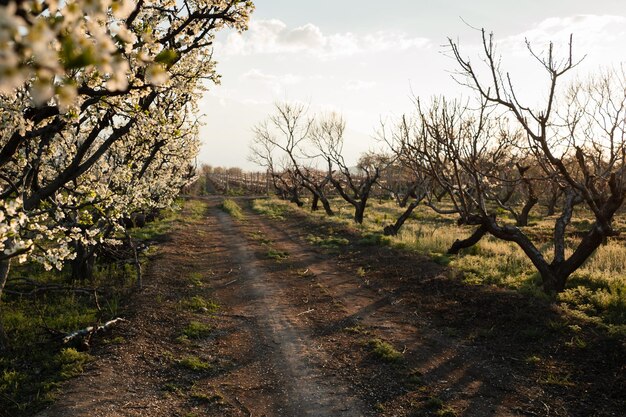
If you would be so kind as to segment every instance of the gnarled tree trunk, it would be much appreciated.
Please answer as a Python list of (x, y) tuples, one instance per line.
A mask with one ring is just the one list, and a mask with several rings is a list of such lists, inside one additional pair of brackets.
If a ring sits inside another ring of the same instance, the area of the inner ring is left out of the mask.
[(79, 242), (75, 243), (75, 249), (76, 257), (71, 262), (71, 277), (72, 281), (84, 282), (85, 281), (93, 281), (93, 274), (95, 259), (93, 249), (86, 246)]
[(405, 222), (410, 216), (414, 210), (419, 204), (421, 200), (414, 200), (405, 210), (402, 215), (398, 218), (394, 224), (385, 226), (384, 231), (384, 235), (389, 236), (395, 236), (399, 231)]
[(311, 211), (317, 211), (319, 208), (319, 197), (317, 194), (313, 193), (311, 207)]
[(462, 240), (458, 239), (454, 242), (452, 246), (448, 250), (447, 254), (459, 254), (460, 250), (468, 248), (474, 246), (489, 232), (486, 226), (481, 225), (470, 237)]
[(11, 259), (0, 260), (0, 352), (6, 350), (8, 347), (8, 339), (3, 326), (3, 319), (2, 304), (1, 300), (4, 288), (6, 284), (8, 277), (10, 269), (10, 265)]

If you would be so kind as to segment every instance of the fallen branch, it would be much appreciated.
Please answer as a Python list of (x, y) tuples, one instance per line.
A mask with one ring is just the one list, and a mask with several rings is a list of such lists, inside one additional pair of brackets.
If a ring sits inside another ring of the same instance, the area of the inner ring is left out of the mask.
[(80, 287), (51, 283), (41, 283), (33, 279), (22, 277), (17, 277), (9, 280), (5, 289), (5, 293), (24, 296), (29, 295), (35, 295), (42, 292), (67, 292), (82, 293), (88, 295), (92, 295), (100, 291), (101, 292), (105, 289), (101, 288)]
[(309, 310), (302, 312), (296, 315), (297, 317), (305, 314), (308, 314), (315, 311), (314, 309), (309, 309)]
[(90, 326), (80, 330), (71, 333), (63, 338), (63, 343), (66, 344), (80, 337), (85, 338), (91, 338), (95, 334), (100, 332), (109, 330), (112, 327), (119, 323), (128, 321), (120, 317), (107, 322), (103, 325), (99, 326)]

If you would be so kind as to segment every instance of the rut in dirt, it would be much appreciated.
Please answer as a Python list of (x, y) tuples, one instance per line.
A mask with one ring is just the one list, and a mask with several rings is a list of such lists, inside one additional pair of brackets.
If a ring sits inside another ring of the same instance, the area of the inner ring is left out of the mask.
[(235, 226), (229, 215), (213, 208), (213, 214), (217, 216), (221, 234), (224, 238), (224, 244), (233, 255), (234, 267), (241, 271), (239, 287), (240, 296), (248, 299), (247, 314), (256, 317), (259, 332), (274, 348), (267, 359), (267, 364), (281, 380), (279, 384), (284, 390), (283, 394), (286, 409), (278, 414), (282, 416), (349, 417), (365, 417), (364, 406), (343, 382), (318, 367), (320, 351), (316, 351), (313, 339), (305, 329), (299, 327), (295, 321), (294, 310), (283, 293), (285, 289), (278, 283), (273, 281), (265, 271), (258, 266), (254, 255), (247, 247), (246, 239)]

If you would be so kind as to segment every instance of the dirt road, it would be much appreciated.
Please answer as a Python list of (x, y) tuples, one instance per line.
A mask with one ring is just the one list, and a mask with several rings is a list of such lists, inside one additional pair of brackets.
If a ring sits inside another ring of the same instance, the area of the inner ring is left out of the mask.
[[(271, 220), (245, 208), (245, 219), (235, 220), (218, 208), (220, 198), (208, 199), (206, 214), (196, 219), (187, 214), (163, 243), (146, 276), (147, 288), (133, 299), (127, 313), (130, 323), (115, 331), (119, 341), (102, 345), (93, 352), (97, 359), (84, 374), (65, 385), (57, 402), (39, 417), (76, 416), (463, 416), (522, 416), (619, 415), (623, 401), (618, 366), (606, 366), (621, 353), (609, 345), (595, 355), (583, 355), (563, 346), (559, 355), (550, 353), (567, 334), (522, 344), (527, 330), (559, 318), (549, 305), (538, 304), (512, 293), (494, 289), (469, 289), (451, 281), (449, 270), (420, 257), (386, 248), (360, 245), (348, 234), (349, 245), (330, 251), (311, 245), (307, 236), (328, 234), (328, 230), (297, 217)], [(595, 368), (593, 379), (583, 373)], [(605, 385), (594, 382), (602, 377)]]

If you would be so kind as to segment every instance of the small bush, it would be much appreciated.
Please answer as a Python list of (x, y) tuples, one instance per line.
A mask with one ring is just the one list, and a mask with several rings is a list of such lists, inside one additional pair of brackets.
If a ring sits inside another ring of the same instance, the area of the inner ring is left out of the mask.
[(185, 309), (201, 313), (214, 314), (219, 309), (219, 305), (211, 300), (208, 300), (200, 296), (194, 296), (190, 298), (184, 300), (180, 303)]
[(76, 376), (82, 373), (85, 365), (93, 359), (88, 353), (80, 352), (73, 348), (67, 348), (62, 350), (57, 357), (57, 361), (61, 369), (60, 376), (65, 379)]
[(373, 352), (377, 357), (386, 362), (396, 362), (402, 359), (403, 356), (402, 353), (395, 349), (390, 343), (383, 341), (379, 339), (372, 339), (369, 344), (373, 351)]

